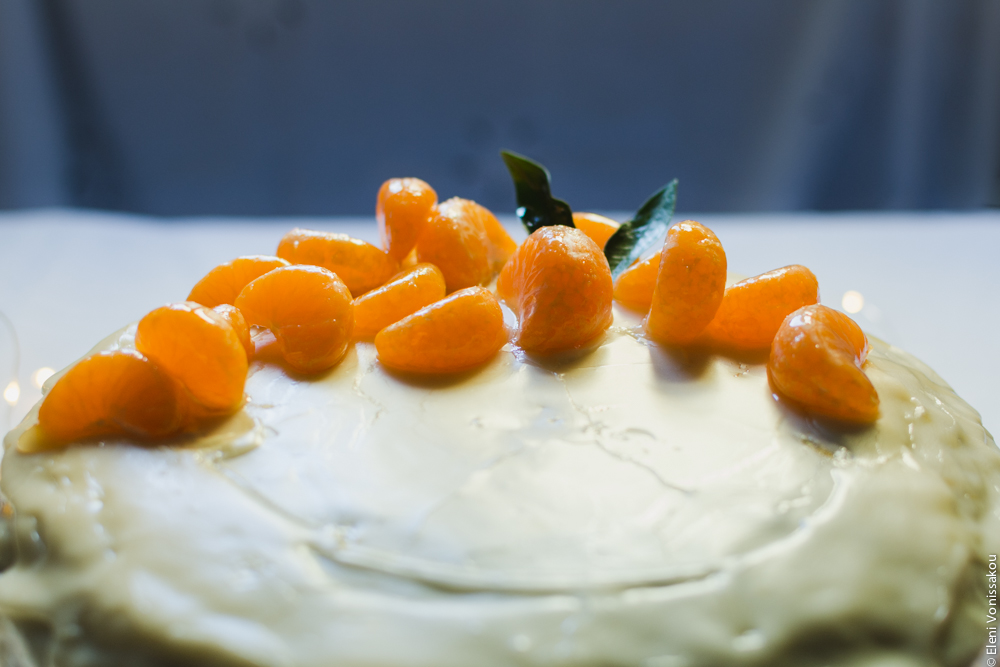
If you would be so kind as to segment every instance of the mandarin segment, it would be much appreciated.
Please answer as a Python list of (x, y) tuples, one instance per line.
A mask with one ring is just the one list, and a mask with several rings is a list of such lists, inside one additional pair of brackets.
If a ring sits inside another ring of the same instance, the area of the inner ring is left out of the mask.
[(479, 218), (487, 238), (490, 263), (494, 273), (499, 271), (510, 257), (516, 250), (517, 244), (492, 212), (474, 201), (467, 200), (470, 207)]
[(491, 249), (480, 214), (470, 206), (468, 200), (452, 198), (439, 205), (427, 224), (416, 245), (417, 256), (420, 263), (431, 263), (438, 267), (444, 276), (448, 293), (468, 287), (486, 284), (492, 278)]
[(276, 269), (250, 283), (237, 298), (236, 305), (241, 311), (249, 324), (267, 328), (273, 333), (285, 360), (291, 368), (303, 373), (317, 373), (332, 367), (342, 359), (348, 348), (354, 325), (354, 315), (351, 293), (340, 278), (329, 270), (320, 267), (303, 265)]
[(136, 350), (117, 350), (96, 354), (81, 360), (56, 381), (41, 404), (38, 415), (38, 424), (43, 437), (33, 444), (32, 451), (56, 448), (79, 440), (107, 436), (130, 436), (145, 439), (154, 439), (169, 436), (181, 427), (184, 413), (178, 387), (170, 377)]
[(443, 275), (437, 267), (431, 264), (420, 264), (398, 275), (381, 287), (373, 290), (354, 301), (354, 315), (355, 319), (354, 336), (359, 339), (366, 339), (374, 336), (382, 329), (398, 321), (424, 307), (445, 297), (446, 289)]
[(381, 330), (374, 339), (379, 361), (386, 367), (400, 371), (427, 374), (455, 373), (472, 369), (488, 361), (505, 343), (507, 339), (502, 310), (494, 295), (489, 290), (479, 287), (471, 287), (457, 292), (420, 310)]
[(296, 228), (286, 234), (279, 243), (277, 255), (293, 264), (319, 266), (336, 274), (352, 293), (357, 296), (382, 285), (396, 273), (398, 262), (377, 247), (362, 240), (344, 234)]
[(804, 410), (820, 416), (861, 424), (873, 423), (879, 416), (879, 400), (877, 392), (862, 368), (870, 348), (865, 334), (851, 318), (828, 307), (817, 304), (802, 307), (786, 317), (773, 340), (767, 368), (770, 383), (779, 394)]
[(658, 254), (654, 256), (636, 263), (631, 266), (620, 275), (614, 286), (614, 299), (626, 307), (646, 314), (651, 308), (661, 256)]
[(656, 341), (668, 344), (686, 344), (697, 338), (714, 317), (723, 299), (727, 270), (726, 256), (721, 243), (712, 231), (700, 223), (688, 220), (675, 224), (669, 229), (662, 251), (650, 311), (645, 324), (647, 333)]
[(427, 183), (417, 178), (392, 178), (383, 183), (378, 192), (376, 206), (376, 215), (382, 246), (390, 257), (397, 263), (403, 260), (413, 249), (437, 202), (437, 194)]
[(814, 274), (806, 267), (799, 265), (791, 265), (737, 282), (726, 289), (722, 302), (712, 321), (705, 330), (705, 334), (712, 342), (725, 347), (747, 350), (768, 348), (786, 316), (804, 306), (818, 303), (818, 282)]
[(187, 299), (210, 308), (223, 304), (233, 304), (238, 295), (246, 285), (254, 279), (275, 268), (289, 265), (289, 262), (278, 257), (261, 255), (240, 257), (217, 266), (198, 282), (191, 291)]
[(618, 222), (599, 214), (583, 212), (574, 212), (572, 216), (575, 227), (587, 234), (602, 250), (609, 239), (620, 226)]
[(490, 267), (493, 272), (499, 271), (516, 249), (517, 244), (490, 210), (474, 201), (457, 197), (453, 197), (442, 204), (443, 208), (469, 221), (475, 226), (486, 241)]
[(247, 354), (238, 334), (222, 315), (195, 302), (181, 302), (161, 307), (152, 311), (139, 321), (135, 341), (136, 349), (173, 378), (186, 390), (194, 402), (210, 414), (229, 414), (236, 411), (242, 405), (244, 385), (248, 368)]
[(234, 306), (227, 304), (220, 304), (212, 309), (217, 313), (231, 326), (237, 335), (246, 353), (248, 360), (252, 357), (255, 351), (255, 347), (250, 334), (250, 330), (248, 325), (240, 310)]
[(564, 226), (545, 226), (532, 233), (505, 265), (497, 281), (497, 292), (518, 317), (519, 327), (516, 342), (524, 350), (535, 353), (546, 354), (577, 348), (587, 344), (605, 331), (612, 324), (612, 302), (613, 286), (608, 262), (598, 245), (580, 230)]

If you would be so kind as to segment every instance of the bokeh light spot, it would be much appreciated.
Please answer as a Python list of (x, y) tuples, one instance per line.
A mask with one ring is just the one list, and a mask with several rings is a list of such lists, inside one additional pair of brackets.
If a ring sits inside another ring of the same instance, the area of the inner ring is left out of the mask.
[(841, 303), (844, 311), (852, 314), (860, 312), (864, 307), (865, 300), (862, 294), (853, 290), (849, 290), (843, 294)]
[(20, 387), (18, 381), (13, 379), (4, 390), (3, 395), (4, 400), (9, 404), (13, 406), (18, 402), (20, 395)]
[(32, 375), (32, 382), (40, 389), (47, 380), (55, 373), (54, 369), (47, 367), (43, 367), (36, 370)]

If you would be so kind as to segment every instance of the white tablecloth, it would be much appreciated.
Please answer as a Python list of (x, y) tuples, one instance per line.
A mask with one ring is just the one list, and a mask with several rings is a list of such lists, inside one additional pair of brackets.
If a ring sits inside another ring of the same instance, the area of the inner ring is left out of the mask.
[[(805, 264), (818, 275), (823, 302), (839, 308), (845, 290), (855, 290), (865, 297), (865, 307), (853, 317), (871, 333), (912, 352), (934, 368), (981, 413), (988, 430), (1000, 430), (1000, 402), (993, 384), (1000, 375), (1000, 262), (1000, 212), (958, 213), (723, 215), (691, 215), (715, 229), (727, 251), (730, 270), (750, 275), (792, 263)], [(41, 367), (61, 368), (75, 360), (107, 335), (163, 303), (184, 299), (193, 284), (216, 264), (244, 254), (273, 254), (280, 236), (294, 226), (338, 230), (375, 242), (377, 235), (373, 219), (163, 219), (93, 212), (47, 210), (31, 212), (0, 213), (0, 311), (11, 319), (20, 341), (18, 381), (22, 392), (13, 407), (0, 400), (0, 428), (15, 424), (41, 395), (31, 376)], [(0, 388), (8, 385), (14, 360), (8, 335), (0, 324)], [(508, 218), (509, 228), (523, 238), (514, 221)]]

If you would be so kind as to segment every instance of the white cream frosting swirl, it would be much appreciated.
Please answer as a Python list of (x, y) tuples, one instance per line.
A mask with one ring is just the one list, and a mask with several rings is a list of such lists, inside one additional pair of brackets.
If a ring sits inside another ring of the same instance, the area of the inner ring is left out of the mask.
[[(13, 511), (1, 549), (9, 566), (0, 576), (0, 607), (39, 665), (209, 665), (443, 667), (534, 665), (685, 667), (716, 665), (966, 666), (985, 639), (984, 560), (1000, 550), (1000, 453), (974, 412), (934, 373), (899, 349), (876, 341), (866, 369), (881, 396), (882, 415), (874, 427), (845, 432), (790, 412), (771, 395), (763, 366), (717, 357), (671, 354), (641, 339), (619, 313), (619, 323), (590, 355), (543, 364), (505, 348), (486, 368), (453, 380), (420, 380), (388, 374), (378, 365), (371, 344), (358, 344), (341, 365), (320, 379), (295, 378), (273, 364), (253, 363), (241, 414), (195, 443), (149, 448), (111, 441), (43, 454), (19, 454), (15, 444), (36, 422), (37, 409), (6, 439), (0, 486)], [(129, 329), (99, 348), (132, 344)]]

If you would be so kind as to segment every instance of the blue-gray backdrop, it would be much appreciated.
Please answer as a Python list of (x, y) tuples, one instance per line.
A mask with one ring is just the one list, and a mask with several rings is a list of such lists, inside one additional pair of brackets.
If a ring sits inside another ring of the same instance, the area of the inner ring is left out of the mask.
[(0, 207), (83, 206), (164, 214), (370, 214), (380, 181), (395, 175), (418, 175), (431, 182), (442, 196), (463, 195), (505, 212), (513, 208), (512, 187), (496, 153), (504, 146), (539, 158), (553, 171), (555, 191), (579, 209), (632, 209), (667, 179), (679, 177), (684, 210), (979, 207), (995, 202), (1000, 141), (1000, 3), (996, 0), (329, 0), (0, 0)]

